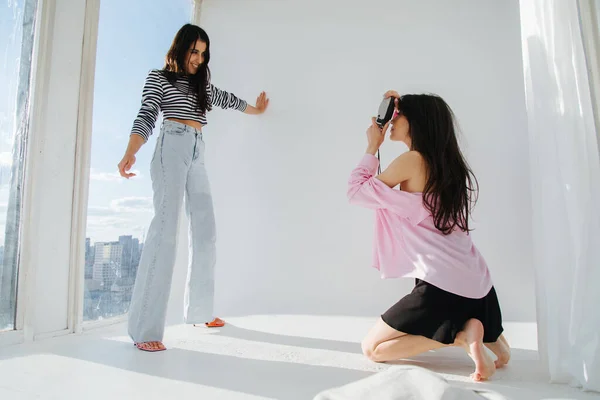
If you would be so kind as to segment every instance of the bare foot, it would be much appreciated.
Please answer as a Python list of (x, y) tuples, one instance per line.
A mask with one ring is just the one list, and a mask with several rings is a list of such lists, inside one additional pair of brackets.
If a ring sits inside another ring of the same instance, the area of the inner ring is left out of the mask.
[(471, 319), (465, 325), (463, 330), (456, 337), (456, 342), (462, 346), (475, 363), (476, 368), (474, 373), (470, 375), (474, 381), (478, 382), (486, 380), (494, 374), (496, 368), (494, 363), (485, 350), (483, 342), (484, 329), (482, 324), (479, 320)]
[(135, 346), (140, 350), (150, 352), (164, 351), (166, 348), (161, 341), (153, 341), (149, 342), (135, 343)]
[(496, 368), (501, 368), (506, 365), (509, 361), (511, 356), (510, 348), (506, 340), (502, 334), (495, 343), (485, 343), (485, 346), (489, 348), (497, 357), (495, 364)]

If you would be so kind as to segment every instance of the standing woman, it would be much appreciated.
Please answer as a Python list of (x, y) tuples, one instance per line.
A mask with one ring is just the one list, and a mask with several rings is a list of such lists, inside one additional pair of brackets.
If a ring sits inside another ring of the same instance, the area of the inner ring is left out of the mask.
[(121, 176), (129, 178), (135, 175), (129, 172), (136, 160), (135, 155), (151, 135), (160, 111), (164, 118), (151, 163), (151, 175), (153, 190), (154, 215), (148, 231), (137, 274), (129, 311), (129, 334), (138, 349), (151, 352), (165, 350), (163, 339), (167, 307), (175, 259), (179, 218), (184, 198), (186, 213), (189, 219), (190, 257), (185, 293), (184, 318), (187, 324), (204, 324), (209, 327), (223, 326), (224, 322), (213, 315), (214, 291), (214, 268), (216, 260), (216, 229), (211, 192), (205, 165), (205, 147), (201, 128), (207, 124), (206, 113), (216, 106), (226, 109), (234, 109), (249, 114), (263, 114), (269, 102), (264, 91), (259, 95), (255, 108), (234, 95), (212, 85), (208, 64), (210, 59), (210, 42), (207, 33), (198, 26), (186, 24), (177, 33), (167, 54), (164, 69), (150, 71), (144, 85), (141, 108), (134, 122), (126, 152), (118, 166)]

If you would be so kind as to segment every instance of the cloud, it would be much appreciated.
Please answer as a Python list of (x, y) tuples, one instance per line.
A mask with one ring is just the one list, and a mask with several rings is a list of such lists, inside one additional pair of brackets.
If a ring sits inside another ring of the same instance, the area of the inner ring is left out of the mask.
[(110, 207), (114, 212), (123, 213), (152, 212), (153, 212), (153, 205), (151, 197), (126, 197), (111, 201)]
[(104, 207), (90, 206), (88, 209), (87, 216), (88, 214), (88, 219), (91, 217), (105, 217), (114, 215), (115, 213), (112, 209), (108, 207)]
[(88, 213), (86, 236), (95, 241), (116, 241), (120, 235), (132, 235), (139, 238), (143, 236), (151, 221), (153, 215), (152, 200), (150, 197), (126, 197), (112, 200), (108, 206), (89, 206)]
[(151, 215), (146, 218), (142, 218), (138, 215), (115, 215), (111, 216), (88, 216), (86, 231), (86, 237), (91, 238), (92, 242), (105, 241), (117, 241), (119, 236), (126, 235), (131, 235), (139, 239), (143, 238), (151, 221)]
[[(87, 226), (88, 230), (99, 231), (105, 231), (109, 229), (122, 231), (122, 234), (129, 234), (133, 232), (143, 231), (150, 221), (150, 217), (146, 221), (142, 221), (138, 218), (134, 218), (131, 216), (105, 216), (101, 217), (95, 216), (88, 217)], [(139, 222), (146, 222), (146, 224), (142, 224)]]
[(119, 181), (123, 179), (118, 173), (96, 172), (92, 169), (90, 173), (90, 179), (93, 181), (102, 181), (106, 182), (115, 181)]
[[(113, 182), (118, 182), (120, 183), (126, 180), (117, 172), (103, 172), (97, 171), (92, 168), (90, 172), (90, 178), (92, 181)], [(139, 170), (133, 170), (129, 171), (137, 175), (130, 179), (140, 179), (142, 176)]]
[[(116, 217), (121, 218), (125, 216), (129, 216), (132, 214), (138, 214), (135, 218), (139, 218), (139, 213), (153, 213), (153, 207), (152, 198), (148, 197), (127, 197), (123, 198), (117, 199), (111, 201), (109, 207), (97, 206), (88, 206), (88, 219), (92, 217)], [(0, 211), (2, 206), (0, 203)]]

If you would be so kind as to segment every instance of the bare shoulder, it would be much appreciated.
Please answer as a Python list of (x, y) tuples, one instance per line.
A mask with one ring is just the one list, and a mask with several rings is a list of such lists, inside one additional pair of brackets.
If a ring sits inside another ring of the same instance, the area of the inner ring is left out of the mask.
[(413, 151), (408, 151), (397, 157), (382, 174), (377, 177), (389, 186), (394, 187), (420, 174), (423, 166), (423, 157), (419, 152)]
[(402, 154), (395, 159), (392, 163), (404, 169), (420, 169), (424, 161), (423, 156), (419, 152), (415, 151), (409, 151)]

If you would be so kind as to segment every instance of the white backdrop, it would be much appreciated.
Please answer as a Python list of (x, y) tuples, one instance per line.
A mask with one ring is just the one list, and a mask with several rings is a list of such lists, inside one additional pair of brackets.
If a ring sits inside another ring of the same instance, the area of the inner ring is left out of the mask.
[[(535, 321), (528, 154), (518, 1), (464, 0), (450, 2), (394, 0), (349, 3), (342, 0), (204, 0), (201, 23), (211, 37), (213, 83), (253, 103), (260, 90), (266, 90), (271, 98), (271, 108), (260, 118), (231, 111), (214, 110), (205, 131), (208, 167), (215, 201), (218, 230), (218, 254), (216, 300), (217, 313), (224, 316), (270, 313), (291, 313), (377, 316), (409, 291), (414, 283), (408, 280), (382, 281), (371, 266), (373, 212), (348, 206), (345, 195), (347, 178), (366, 148), (365, 131), (386, 89), (408, 92), (436, 92), (445, 98), (456, 112), (462, 129), (462, 145), (481, 185), (480, 199), (474, 215), (474, 240), (488, 260), (507, 321)], [(187, 257), (185, 239), (180, 246), (169, 316), (173, 323), (181, 320), (182, 290)], [(384, 166), (405, 149), (388, 142), (381, 151)]]

